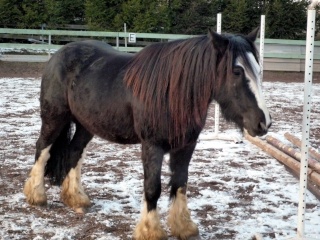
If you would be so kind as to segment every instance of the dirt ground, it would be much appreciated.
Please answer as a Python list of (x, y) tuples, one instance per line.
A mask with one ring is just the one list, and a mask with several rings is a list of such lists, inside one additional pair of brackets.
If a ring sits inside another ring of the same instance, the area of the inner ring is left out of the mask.
[[(100, 222), (92, 215), (82, 216), (84, 215), (76, 215), (65, 207), (59, 201), (58, 196), (56, 196), (53, 204), (49, 206), (49, 211), (44, 211), (40, 208), (24, 207), (15, 208), (9, 204), (5, 206), (0, 206), (0, 212), (4, 212), (9, 215), (13, 212), (24, 212), (28, 215), (34, 214), (43, 218), (49, 218), (52, 211), (57, 216), (55, 224), (60, 226), (67, 225), (73, 228), (78, 225), (81, 225), (77, 234), (69, 238), (64, 236), (60, 239), (94, 239), (96, 232), (113, 233), (121, 239), (130, 239), (129, 233), (134, 226), (129, 225), (123, 220), (121, 215), (117, 216), (112, 216), (108, 215), (102, 216), (106, 219), (111, 219), (118, 224), (110, 225), (106, 224), (102, 221)], [(9, 78), (14, 77), (25, 78), (29, 77), (36, 78), (40, 78), (45, 65), (45, 63), (20, 63), (4, 62), (0, 61), (0, 78)], [(5, 169), (0, 167), (0, 179), (4, 180), (0, 184), (0, 196), (10, 195), (20, 191), (27, 174), (21, 170), (13, 169)], [(271, 82), (275, 82), (279, 81), (288, 83), (295, 82), (303, 82), (304, 76), (303, 72), (288, 73), (286, 72), (272, 72), (266, 71), (264, 74), (264, 81)], [(40, 235), (44, 238), (37, 238), (38, 234), (33, 231), (27, 232), (16, 227), (7, 234), (5, 239), (49, 239), (56, 235), (50, 233)], [(246, 202), (249, 202), (253, 199), (249, 199), (248, 192), (253, 192), (253, 184), (246, 187), (237, 189), (238, 196), (245, 202), (242, 207), (245, 207)], [(204, 219), (201, 224), (207, 226), (212, 225), (212, 221), (208, 220), (208, 212), (215, 212), (214, 206), (208, 205), (206, 209), (198, 212), (198, 217)], [(124, 202), (127, 201), (120, 196), (102, 195), (98, 192), (91, 189), (89, 193), (92, 198), (113, 199), (115, 201), (120, 201)], [(214, 239), (234, 239), (235, 232), (231, 231), (224, 233)], [(96, 171), (103, 176), (103, 166), (88, 166), (86, 171)], [(205, 189), (213, 186), (221, 190), (218, 182), (203, 183), (201, 187)], [(94, 151), (96, 142), (91, 145), (91, 152), (88, 157), (93, 159), (99, 156)], [(254, 168), (265, 166), (263, 157), (259, 156), (257, 158), (262, 161), (251, 165)], [(30, 145), (21, 152), (32, 155), (34, 150), (34, 146)], [(4, 157), (10, 160), (14, 160), (19, 157), (20, 150), (12, 156), (5, 156), (0, 154), (0, 157)], [(320, 73), (314, 73), (314, 83), (320, 83)], [(277, 235), (271, 231), (266, 233), (269, 239), (276, 239)], [(320, 135), (320, 129), (318, 128), (317, 132), (314, 132), (313, 139), (319, 139)], [(125, 178), (124, 174), (119, 172), (116, 168), (112, 169), (120, 175), (116, 178)], [(195, 187), (189, 190), (194, 194), (198, 195), (199, 193)], [(128, 209), (129, 213), (138, 214), (139, 209), (132, 210)], [(251, 180), (245, 177), (239, 180), (245, 182)], [(15, 184), (20, 187), (18, 190), (11, 187)], [(228, 222), (229, 215), (221, 219)], [(26, 116), (28, 117), (35, 113), (26, 112)], [(212, 154), (216, 154), (220, 151), (218, 150), (212, 150)], [(1, 143), (0, 150), (4, 147), (7, 143)], [(99, 211), (93, 207), (89, 212)], [(224, 125), (221, 130), (226, 129), (230, 126)], [(307, 205), (310, 210), (315, 205)], [(295, 114), (296, 110), (292, 110), (291, 114)], [(6, 181), (10, 181), (10, 185), (6, 185)], [(229, 205), (230, 208), (240, 207)], [(20, 234), (24, 237), (16, 238)], [(212, 119), (207, 123), (212, 124)], [(263, 209), (267, 212), (271, 209)], [(16, 117), (11, 115), (6, 117)], [(58, 194), (54, 192), (50, 195)], [(14, 144), (13, 141), (8, 144)], [(4, 236), (0, 236), (0, 240)], [(113, 161), (113, 158), (108, 159)], [(32, 221), (31, 216), (29, 221)], [(244, 152), (245, 155), (249, 153)], [(239, 163), (234, 162), (235, 165)], [(9, 236), (16, 236), (11, 238)]]
[[(8, 62), (0, 61), (0, 78), (5, 77), (33, 77), (37, 78), (41, 77), (44, 68), (47, 63), (36, 63)], [(264, 71), (264, 81), (271, 81), (294, 82), (304, 82), (304, 72), (290, 72), (268, 71)], [(314, 72), (313, 75), (313, 83), (320, 83), (320, 72)]]

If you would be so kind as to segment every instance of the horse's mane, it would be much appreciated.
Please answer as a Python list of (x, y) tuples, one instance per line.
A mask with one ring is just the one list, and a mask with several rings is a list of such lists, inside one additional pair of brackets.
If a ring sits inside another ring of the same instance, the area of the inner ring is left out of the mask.
[[(136, 54), (128, 66), (124, 78), (125, 83), (132, 92), (135, 97), (144, 104), (144, 112), (151, 120), (152, 127), (159, 131), (168, 130), (171, 142), (175, 139), (180, 139), (184, 140), (187, 129), (202, 129), (205, 123), (209, 103), (211, 102), (215, 91), (219, 88), (226, 75), (219, 77), (217, 72), (225, 73), (233, 64), (234, 55), (229, 56), (232, 51), (226, 51), (223, 57), (215, 48), (211, 40), (208, 36), (201, 36), (183, 40), (178, 40), (167, 43), (157, 43), (148, 46)], [(234, 49), (232, 41), (230, 41), (229, 48)], [(221, 68), (220, 72), (216, 69)]]

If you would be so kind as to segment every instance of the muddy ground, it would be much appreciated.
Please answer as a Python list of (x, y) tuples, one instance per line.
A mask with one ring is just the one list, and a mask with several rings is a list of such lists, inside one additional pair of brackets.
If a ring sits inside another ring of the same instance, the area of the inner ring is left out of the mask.
[[(47, 63), (36, 63), (8, 62), (0, 61), (0, 78), (7, 77), (21, 77), (25, 78), (30, 77), (40, 78), (43, 70), (46, 64)], [(290, 72), (268, 71), (264, 71), (264, 81), (271, 81), (294, 82), (300, 82), (304, 80), (304, 72)], [(313, 83), (320, 83), (320, 73), (313, 73)]]
[[(32, 103), (38, 96), (38, 90), (33, 88), (32, 84), (20, 88), (15, 84), (11, 95), (7, 93), (5, 102), (8, 106), (8, 112), (0, 112), (0, 135), (0, 203), (0, 239), (131, 239), (132, 230), (139, 216), (139, 207), (142, 191), (142, 167), (139, 162), (140, 154), (139, 146), (130, 147), (116, 146), (109, 144), (100, 139), (93, 141), (89, 147), (87, 156), (90, 160), (84, 166), (86, 180), (85, 187), (94, 204), (85, 216), (76, 214), (61, 203), (59, 197), (59, 188), (47, 185), (49, 204), (46, 208), (28, 206), (21, 192), (29, 170), (33, 163), (34, 146), (39, 129), (39, 113), (36, 104), (28, 107), (28, 100)], [(279, 229), (267, 220), (287, 205), (297, 208), (297, 203), (285, 194), (290, 189), (286, 184), (296, 186), (296, 180), (286, 171), (284, 167), (259, 150), (248, 143), (242, 148), (237, 145), (218, 142), (217, 147), (200, 147), (195, 153), (195, 168), (191, 170), (190, 176), (189, 197), (201, 202), (206, 196), (206, 190), (216, 191), (220, 193), (231, 193), (234, 199), (230, 201), (224, 200), (227, 207), (220, 208), (218, 199), (198, 207), (191, 201), (193, 216), (201, 227), (200, 232), (202, 239), (252, 239), (253, 233), (260, 232), (267, 239), (280, 239), (292, 234), (296, 229), (294, 224), (282, 227), (287, 231)], [(273, 118), (278, 121), (272, 130), (276, 134), (281, 133), (290, 128), (297, 134), (300, 130), (298, 126), (301, 120), (301, 106), (290, 107), (290, 103), (282, 100), (274, 104)], [(0, 78), (35, 78), (34, 83), (38, 86), (45, 63), (13, 63), (0, 61)], [(275, 82), (275, 86), (282, 86), (278, 81), (289, 84), (303, 82), (304, 73), (264, 72), (264, 81), (269, 82), (268, 89), (272, 91), (277, 91), (270, 82)], [(319, 146), (320, 140), (320, 126), (313, 125), (310, 142), (314, 146)], [(211, 180), (211, 173), (207, 171), (210, 158), (219, 157), (223, 164), (215, 166), (213, 172), (218, 176)], [(14, 107), (20, 108), (20, 104), (10, 106), (10, 102), (21, 101), (15, 94), (25, 94), (26, 107), (16, 111), (10, 111)], [(227, 167), (239, 172), (260, 171), (255, 178), (250, 175), (236, 176), (228, 175)], [(214, 112), (211, 108), (205, 132), (212, 132), (214, 121)], [(320, 203), (313, 199), (307, 206), (310, 212), (319, 211)], [(291, 222), (295, 216), (295, 212), (281, 215), (283, 222)], [(124, 191), (119, 190), (116, 186), (133, 181), (130, 176), (137, 181), (131, 186), (126, 186)], [(227, 131), (234, 126), (222, 121), (221, 126), (221, 131)], [(244, 229), (237, 229), (236, 225), (240, 225), (246, 221), (250, 223), (242, 228), (248, 228), (246, 235)], [(267, 202), (267, 207), (253, 208), (257, 202)], [(163, 188), (164, 202), (167, 201), (168, 190), (164, 184)], [(314, 83), (320, 83), (320, 73), (314, 73)], [(112, 210), (106, 206), (109, 202), (119, 202)], [(169, 171), (163, 171), (165, 182), (170, 175)], [(117, 161), (123, 158), (133, 159), (132, 162)], [(226, 152), (225, 148), (234, 149), (237, 153)], [(113, 172), (111, 176), (106, 175), (106, 170)], [(318, 106), (315, 110), (318, 117), (320, 110)], [(266, 190), (267, 182), (273, 189)], [(280, 191), (274, 197), (271, 191)], [(280, 181), (276, 188), (271, 184)], [(107, 155), (102, 154), (110, 150), (111, 154)], [(161, 211), (161, 216), (165, 219), (165, 213)], [(27, 96), (28, 87), (32, 94)], [(102, 189), (111, 187), (109, 192)], [(264, 175), (268, 170), (270, 175)], [(320, 234), (320, 229), (314, 234)], [(255, 225), (260, 221), (262, 225)], [(272, 199), (268, 199), (271, 193)], [(166, 206), (165, 202), (160, 206)]]

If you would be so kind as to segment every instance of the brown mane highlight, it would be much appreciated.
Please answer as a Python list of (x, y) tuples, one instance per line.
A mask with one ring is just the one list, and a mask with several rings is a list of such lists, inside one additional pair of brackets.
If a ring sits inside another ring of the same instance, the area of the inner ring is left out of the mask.
[(132, 60), (128, 66), (124, 78), (125, 83), (132, 92), (135, 97), (144, 104), (144, 113), (152, 119), (150, 123), (152, 127), (163, 131), (167, 129), (169, 133), (169, 140), (178, 139), (183, 140), (186, 134), (186, 129), (203, 127), (206, 118), (208, 106), (212, 99), (216, 80), (217, 68), (217, 54), (212, 44), (207, 36), (202, 36), (184, 40), (179, 40), (167, 43), (157, 43), (149, 46), (140, 51)]

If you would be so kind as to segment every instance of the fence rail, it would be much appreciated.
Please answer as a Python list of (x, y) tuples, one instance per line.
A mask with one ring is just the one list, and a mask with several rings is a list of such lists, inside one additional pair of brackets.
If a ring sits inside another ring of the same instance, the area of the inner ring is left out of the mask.
[[(39, 57), (40, 61), (45, 61), (49, 59), (51, 53), (56, 51), (64, 45), (60, 45), (52, 44), (52, 38), (62, 36), (89, 38), (98, 38), (115, 43), (115, 48), (121, 51), (134, 52), (139, 52), (143, 47), (136, 44), (129, 44), (126, 40), (129, 36), (129, 33), (121, 32), (87, 31), (52, 30), (24, 29), (20, 29), (0, 28), (0, 36), (13, 38), (18, 35), (25, 35), (31, 38), (35, 38), (33, 42), (29, 44), (7, 43), (0, 43), (0, 56), (0, 60), (7, 61), (28, 61), (27, 57), (18, 57), (8, 56), (8, 54), (1, 54), (1, 52), (5, 52), (9, 49), (14, 52), (18, 52), (22, 50), (35, 51), (41, 51), (49, 54), (48, 57)], [(265, 39), (264, 70), (289, 71), (304, 71), (305, 49), (306, 41), (302, 40), (269, 39)], [(194, 37), (194, 35), (147, 33), (135, 33), (137, 39), (165, 41)], [(316, 41), (314, 47), (315, 51), (314, 58), (314, 71), (320, 72), (320, 41)], [(35, 57), (30, 57), (30, 61), (37, 61)], [(256, 44), (259, 49), (259, 39), (257, 39)], [(125, 44), (119, 44), (124, 39)]]

